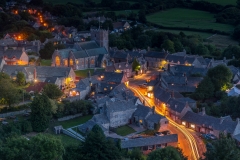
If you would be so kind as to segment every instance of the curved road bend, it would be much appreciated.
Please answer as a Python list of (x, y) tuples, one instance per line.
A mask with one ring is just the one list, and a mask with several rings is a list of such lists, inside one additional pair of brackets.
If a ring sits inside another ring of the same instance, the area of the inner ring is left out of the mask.
[[(184, 136), (187, 140), (190, 145), (190, 150), (191, 151), (187, 150), (186, 151), (187, 147), (183, 147), (183, 143), (182, 146), (180, 143), (180, 147), (184, 150), (183, 151), (186, 155), (188, 155), (188, 158), (192, 160), (198, 160), (200, 157), (198, 148), (197, 143), (195, 139), (192, 135), (184, 126), (180, 125), (169, 118), (167, 117), (169, 121), (169, 123), (173, 126), (184, 135)], [(137, 93), (140, 99), (145, 101), (145, 105), (149, 106), (150, 107), (154, 106), (154, 103), (149, 101), (136, 87), (132, 86), (128, 86), (133, 92)], [(161, 114), (161, 112), (157, 110), (155, 111), (160, 114)], [(190, 154), (189, 151), (190, 152), (192, 153)], [(189, 154), (187, 154), (185, 153), (189, 153)]]

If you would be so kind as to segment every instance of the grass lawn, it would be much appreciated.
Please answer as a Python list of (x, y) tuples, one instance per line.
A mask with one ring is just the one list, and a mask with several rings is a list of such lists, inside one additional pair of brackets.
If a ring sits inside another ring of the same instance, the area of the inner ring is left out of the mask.
[(176, 34), (180, 34), (178, 33), (182, 32), (187, 35), (198, 35), (202, 37), (204, 39), (205, 39), (213, 35), (214, 34), (201, 32), (187, 31), (177, 30), (163, 29), (159, 29), (155, 31), (164, 32), (168, 32)]
[(82, 142), (80, 141), (75, 139), (67, 135), (63, 134), (58, 134), (60, 135), (55, 135), (57, 138), (58, 136), (59, 140), (60, 138), (64, 146), (74, 145), (78, 145)]
[[(87, 77), (88, 75), (88, 71), (90, 71), (92, 76), (92, 73), (93, 75), (94, 69), (87, 69), (85, 70), (79, 70), (75, 71), (76, 76), (83, 78)], [(98, 70), (102, 70), (102, 71), (105, 69), (96, 69)]]
[(51, 60), (47, 60), (41, 59), (41, 62), (40, 62), (42, 66), (51, 66)]
[(123, 136), (125, 136), (132, 133), (136, 132), (134, 129), (128, 126), (120, 126), (122, 127), (118, 127), (116, 130), (116, 134)]
[(63, 126), (63, 128), (69, 128), (77, 125), (82, 124), (86, 122), (92, 118), (92, 115), (88, 115), (86, 116), (78, 117), (70, 120), (58, 122), (60, 123), (58, 124)]
[(160, 25), (168, 27), (185, 27), (201, 29), (211, 29), (228, 32), (230, 33), (233, 31), (234, 27), (230, 25), (225, 24), (215, 23), (215, 21), (214, 14), (212, 14), (208, 12), (196, 10), (178, 8), (174, 8), (168, 10), (155, 13), (147, 16), (147, 20), (150, 22)]

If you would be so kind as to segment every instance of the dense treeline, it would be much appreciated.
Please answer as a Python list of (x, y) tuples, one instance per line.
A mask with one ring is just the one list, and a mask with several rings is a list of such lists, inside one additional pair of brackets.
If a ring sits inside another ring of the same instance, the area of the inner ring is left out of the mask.
[(116, 47), (119, 49), (127, 49), (131, 50), (134, 48), (146, 49), (149, 47), (159, 51), (163, 49), (167, 50), (171, 53), (183, 51), (184, 48), (188, 54), (194, 54), (201, 55), (205, 57), (213, 57), (217, 59), (221, 59), (225, 57), (230, 60), (234, 55), (237, 60), (240, 58), (240, 48), (237, 46), (230, 46), (223, 51), (210, 44), (204, 44), (204, 39), (197, 35), (190, 35), (188, 36), (181, 32), (179, 34), (175, 34), (167, 32), (159, 32), (152, 30), (144, 31), (143, 27), (138, 26), (124, 32), (120, 35), (112, 34), (109, 35), (109, 47)]

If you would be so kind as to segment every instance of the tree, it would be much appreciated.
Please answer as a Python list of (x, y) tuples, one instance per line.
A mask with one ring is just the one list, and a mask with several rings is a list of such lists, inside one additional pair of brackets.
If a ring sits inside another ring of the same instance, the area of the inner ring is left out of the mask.
[(20, 86), (24, 85), (26, 81), (25, 76), (23, 72), (18, 72), (16, 76), (16, 81), (18, 84)]
[(48, 59), (52, 58), (52, 54), (53, 54), (55, 49), (53, 43), (51, 42), (49, 42), (45, 44), (44, 48), (39, 51), (40, 55), (41, 58), (44, 59)]
[(203, 45), (204, 44), (200, 44), (196, 47), (195, 54), (200, 55), (208, 55), (209, 53), (209, 52), (208, 48)]
[(60, 98), (63, 94), (63, 92), (59, 89), (57, 85), (49, 83), (50, 84), (45, 85), (43, 89), (43, 93), (49, 97), (51, 99), (56, 99)]
[(120, 157), (120, 153), (114, 142), (106, 138), (101, 128), (97, 125), (95, 125), (92, 129), (87, 135), (85, 142), (83, 142), (81, 153), (83, 156), (83, 160), (87, 160), (100, 159), (108, 160), (119, 159)]
[(132, 70), (137, 71), (141, 70), (140, 69), (140, 65), (139, 62), (135, 59), (137, 58), (135, 58), (132, 64)]
[(210, 98), (213, 96), (214, 96), (214, 85), (209, 77), (205, 76), (207, 77), (203, 77), (205, 78), (201, 81), (196, 89), (195, 93), (192, 95), (197, 99), (201, 99), (199, 100), (203, 99)]
[(8, 78), (4, 79), (2, 77), (2, 79), (0, 78), (1, 79), (0, 82), (0, 99), (6, 104), (10, 107), (14, 104), (18, 102), (19, 102), (20, 96), (20, 95), (17, 89)]
[(154, 151), (153, 151), (148, 155), (147, 160), (171, 160), (169, 159), (174, 160), (187, 160), (187, 157), (184, 157), (180, 150), (176, 148), (169, 146), (167, 147), (166, 147), (162, 149), (158, 149)]
[(101, 6), (106, 7), (110, 7), (116, 3), (115, 0), (101, 0)]
[(166, 50), (167, 50), (172, 53), (176, 52), (175, 51), (174, 47), (174, 43), (170, 40), (168, 39), (164, 41), (161, 47)]
[(151, 39), (148, 35), (142, 34), (144, 35), (140, 35), (137, 40), (136, 42), (136, 46), (137, 48), (146, 49), (151, 46)]
[(229, 87), (231, 83), (230, 84), (232, 77), (232, 73), (228, 67), (224, 65), (219, 65), (215, 67), (208, 70), (207, 75), (211, 80), (214, 85), (215, 91), (218, 91)]
[(138, 13), (138, 18), (139, 22), (144, 23), (146, 23), (147, 22), (145, 10), (140, 10)]
[(1, 0), (0, 3), (0, 7), (4, 8), (5, 6), (6, 8), (6, 0)]
[(144, 160), (143, 154), (139, 148), (134, 148), (129, 154), (130, 158), (133, 160)]
[(64, 147), (60, 139), (57, 138), (51, 135), (40, 134), (34, 137), (30, 140), (31, 144), (31, 157), (32, 155), (33, 159), (44, 160), (61, 160), (64, 153)]
[(1, 146), (0, 151), (0, 159), (9, 160), (16, 160), (14, 159), (21, 160), (30, 160), (28, 159), (37, 160), (58, 160), (62, 159), (62, 156), (64, 152), (64, 148), (62, 142), (61, 144), (61, 140), (51, 135), (39, 134), (28, 140), (26, 138), (18, 136), (7, 138), (6, 142)]
[(43, 5), (43, 0), (31, 0), (29, 4), (36, 6), (40, 6)]
[(50, 119), (52, 115), (51, 114), (51, 104), (47, 96), (45, 95), (37, 95), (34, 99), (32, 103), (31, 104), (31, 116), (30, 118), (33, 130), (33, 131), (40, 132), (44, 131), (48, 126), (49, 124)]
[(205, 160), (240, 160), (240, 152), (236, 144), (235, 140), (230, 137), (225, 136), (224, 134), (220, 134), (219, 139), (214, 141), (210, 145), (207, 149), (207, 151), (205, 154)]

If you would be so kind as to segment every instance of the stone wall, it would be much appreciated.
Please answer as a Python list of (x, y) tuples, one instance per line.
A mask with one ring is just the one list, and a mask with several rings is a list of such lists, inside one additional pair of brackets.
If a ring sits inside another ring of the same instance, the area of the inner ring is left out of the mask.
[(76, 118), (77, 117), (83, 116), (82, 115), (82, 113), (79, 114), (71, 115), (63, 117), (58, 119), (58, 121), (64, 121)]

